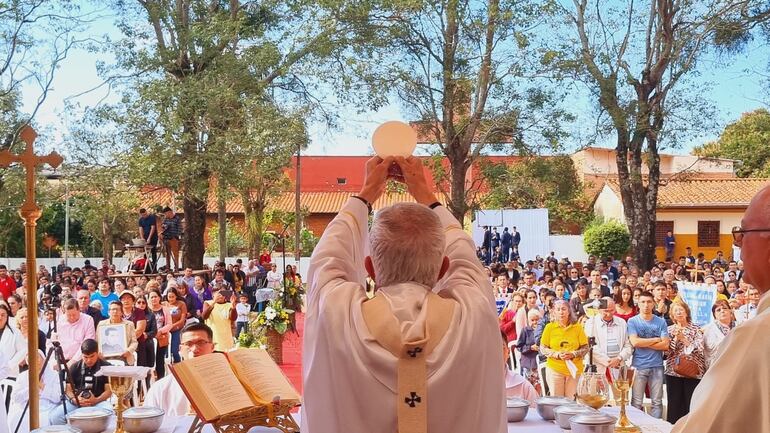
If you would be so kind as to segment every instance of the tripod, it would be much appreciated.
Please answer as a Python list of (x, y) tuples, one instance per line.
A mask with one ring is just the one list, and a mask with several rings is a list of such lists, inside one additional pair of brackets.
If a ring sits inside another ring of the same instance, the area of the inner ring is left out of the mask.
[[(65, 415), (67, 414), (66, 397), (64, 382), (69, 379), (69, 375), (66, 362), (64, 358), (63, 352), (59, 342), (52, 342), (53, 346), (49, 349), (39, 374), (40, 381), (41, 380), (53, 353), (55, 357), (56, 362), (59, 367), (60, 375), (65, 375), (64, 379), (60, 376), (59, 384), (61, 396), (60, 398), (60, 402), (63, 406)], [(29, 401), (27, 401), (23, 410), (20, 418), (15, 428), (14, 433), (18, 433), (20, 427), (24, 419), (29, 408)], [(77, 403), (77, 394), (75, 397)], [(35, 373), (30, 371), (30, 374)]]

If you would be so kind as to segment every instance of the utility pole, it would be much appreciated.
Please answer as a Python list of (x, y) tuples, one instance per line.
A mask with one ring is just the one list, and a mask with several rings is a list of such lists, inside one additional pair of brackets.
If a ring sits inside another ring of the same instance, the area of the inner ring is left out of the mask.
[(301, 231), (302, 225), (300, 207), (300, 192), (301, 178), (300, 169), (301, 165), (300, 161), (301, 157), (301, 143), (297, 143), (296, 171), (295, 200), (295, 256), (298, 273), (301, 256)]

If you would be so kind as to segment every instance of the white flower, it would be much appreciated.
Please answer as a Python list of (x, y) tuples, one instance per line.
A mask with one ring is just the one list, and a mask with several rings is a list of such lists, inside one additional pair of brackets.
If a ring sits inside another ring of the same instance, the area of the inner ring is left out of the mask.
[(274, 319), (277, 315), (277, 313), (275, 309), (271, 307), (268, 306), (265, 310), (265, 316), (268, 321), (270, 321)]

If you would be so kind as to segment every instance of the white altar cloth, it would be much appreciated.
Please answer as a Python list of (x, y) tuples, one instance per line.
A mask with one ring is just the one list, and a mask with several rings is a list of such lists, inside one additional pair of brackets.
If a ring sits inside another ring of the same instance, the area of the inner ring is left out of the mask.
[[(518, 423), (508, 423), (508, 433), (559, 433), (570, 432), (561, 428), (553, 422), (542, 420), (534, 408), (531, 407), (525, 420)], [(666, 421), (654, 418), (635, 408), (628, 406), (627, 415), (631, 421), (642, 428), (643, 433), (669, 433), (673, 426)], [(158, 433), (185, 433), (189, 430), (193, 417), (167, 417)], [(258, 427), (253, 429), (248, 433), (280, 433), (279, 429)], [(617, 418), (618, 412), (618, 407), (608, 407), (601, 410)], [(214, 433), (213, 427), (205, 426), (203, 433)], [(292, 414), (299, 425), (300, 414)]]

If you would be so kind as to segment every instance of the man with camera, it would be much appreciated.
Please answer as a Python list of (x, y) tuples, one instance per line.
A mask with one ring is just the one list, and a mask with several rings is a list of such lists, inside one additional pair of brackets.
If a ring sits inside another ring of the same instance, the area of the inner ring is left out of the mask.
[[(112, 406), (109, 400), (112, 394), (106, 375), (97, 378), (96, 374), (102, 366), (109, 366), (110, 364), (99, 357), (97, 342), (93, 339), (86, 339), (81, 346), (81, 359), (72, 365), (69, 370), (69, 380), (66, 386), (66, 413), (70, 413), (77, 408), (88, 407), (98, 407), (111, 410)], [(52, 424), (66, 424), (65, 407), (59, 406), (52, 411), (50, 418)]]

